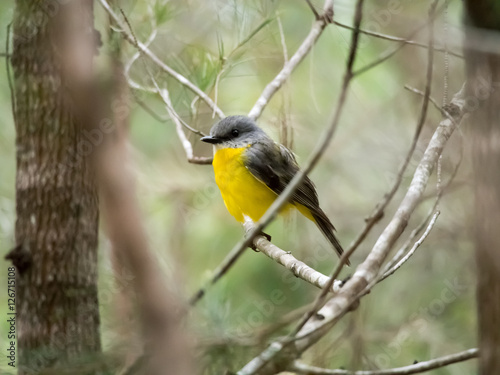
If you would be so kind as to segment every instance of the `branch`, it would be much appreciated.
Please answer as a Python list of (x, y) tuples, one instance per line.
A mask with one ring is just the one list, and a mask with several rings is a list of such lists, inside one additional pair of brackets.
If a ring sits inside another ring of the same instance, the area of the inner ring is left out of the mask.
[(425, 231), (418, 241), (416, 241), (411, 249), (407, 252), (405, 256), (400, 259), (395, 265), (384, 273), (377, 282), (381, 282), (398, 270), (415, 252), (427, 237), (432, 229), (441, 211), (436, 211), (428, 225)]
[[(384, 40), (393, 41), (403, 43), (403, 45), (413, 45), (419, 47), (426, 48), (426, 49), (430, 47), (427, 44), (399, 37), (389, 35), (368, 30), (360, 29), (360, 33)], [(458, 53), (452, 51), (448, 51), (445, 47), (434, 47), (434, 51), (438, 52), (447, 53), (456, 57), (463, 58), (465, 57)], [(353, 30), (353, 27), (343, 23), (334, 20), (333, 23), (338, 26), (346, 29)], [(415, 34), (413, 33), (410, 35), (412, 36)]]
[(394, 55), (406, 45), (405, 41), (412, 38), (421, 30), (431, 22), (434, 22), (436, 15), (448, 4), (450, 0), (447, 0), (443, 6), (436, 12), (432, 15), (430, 19), (418, 27), (413, 31), (409, 35), (409, 36), (402, 41), (401, 44), (392, 50), (384, 54), (378, 59), (368, 64), (357, 70), (353, 74), (356, 76), (361, 74), (371, 69), (387, 60)]
[(143, 53), (162, 70), (178, 81), (179, 83), (187, 88), (197, 95), (216, 113), (219, 118), (224, 118), (225, 116), (221, 109), (217, 106), (207, 94), (185, 77), (166, 64), (144, 44), (135, 40), (135, 39), (131, 32), (127, 31), (127, 27), (122, 22), (119, 17), (115, 14), (109, 5), (106, 0), (99, 0), (100, 3), (120, 29), (125, 39), (131, 44), (139, 49)]
[[(204, 295), (208, 287), (218, 281), (236, 261), (243, 253), (246, 248), (252, 243), (254, 238), (272, 221), (279, 211), (288, 201), (297, 188), (302, 182), (307, 174), (312, 170), (326, 150), (332, 138), (341, 116), (348, 91), (350, 83), (353, 77), (352, 70), (357, 50), (359, 33), (355, 32), (353, 34), (345, 72), (338, 101), (334, 112), (333, 119), (323, 138), (316, 146), (303, 169), (298, 171), (290, 182), (265, 213), (248, 234), (245, 239), (240, 240), (233, 248), (221, 265), (217, 269), (215, 273), (207, 284), (196, 292), (194, 296), (190, 299), (190, 304), (196, 304)], [(359, 26), (361, 19), (361, 6), (364, 0), (358, 0), (355, 17), (355, 24)], [(339, 264), (343, 264), (347, 260), (344, 256), (340, 258)]]
[[(330, 277), (327, 276), (315, 270), (304, 263), (298, 260), (289, 252), (287, 252), (276, 246), (267, 240), (264, 236), (259, 235), (254, 238), (253, 243), (258, 250), (264, 254), (289, 270), (297, 277), (321, 289), (325, 288), (325, 286), (330, 285), (327, 291), (332, 292), (338, 292), (343, 283), (340, 279), (330, 284)], [(250, 233), (254, 226), (254, 225), (250, 220), (244, 223), (245, 232)]]
[(289, 77), (295, 68), (300, 64), (310, 51), (327, 25), (330, 23), (333, 15), (333, 0), (326, 0), (324, 6), (323, 15), (315, 21), (308, 35), (292, 57), (284, 65), (282, 69), (278, 74), (265, 88), (255, 104), (247, 116), (255, 120), (258, 118), (273, 96), (281, 87), (283, 84)]
[(307, 365), (299, 362), (295, 362), (292, 367), (291, 370), (301, 374), (322, 375), (405, 375), (421, 373), (471, 359), (478, 357), (479, 351), (477, 348), (473, 348), (454, 354), (407, 366), (385, 370), (363, 371), (351, 371), (340, 369), (331, 370)]
[[(452, 117), (434, 98), (430, 96), (429, 99), (434, 106), (440, 113), (449, 118), (453, 119)], [(404, 88), (409, 91), (417, 94), (421, 96), (422, 96), (426, 95), (422, 91), (415, 88), (409, 85), (405, 85)]]

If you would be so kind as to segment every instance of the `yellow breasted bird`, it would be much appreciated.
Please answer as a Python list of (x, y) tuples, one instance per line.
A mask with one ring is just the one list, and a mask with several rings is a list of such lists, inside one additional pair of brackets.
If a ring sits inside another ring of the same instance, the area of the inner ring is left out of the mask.
[[(292, 152), (284, 146), (275, 142), (252, 120), (245, 116), (230, 116), (220, 121), (213, 126), (209, 135), (200, 139), (214, 145), (214, 152), (213, 165), (216, 181), (227, 209), (237, 221), (244, 222), (246, 216), (254, 222), (258, 221), (299, 170), (297, 162)], [(306, 176), (303, 181), (298, 187), (287, 204), (283, 207), (280, 213), (284, 213), (294, 208), (311, 221), (315, 223), (334, 248), (339, 256), (344, 252), (334, 233), (335, 228), (319, 205), (317, 193), (313, 182)]]

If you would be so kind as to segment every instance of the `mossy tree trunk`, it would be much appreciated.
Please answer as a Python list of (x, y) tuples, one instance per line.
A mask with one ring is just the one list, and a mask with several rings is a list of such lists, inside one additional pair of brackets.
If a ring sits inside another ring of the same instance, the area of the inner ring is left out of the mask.
[(50, 0), (17, 0), (13, 21), (13, 48), (12, 63), (14, 75), (14, 114), (17, 137), (16, 142), (17, 153), (15, 249), (7, 255), (17, 267), (17, 292), (18, 360), (19, 374), (37, 373), (46, 368), (58, 365), (82, 356), (100, 352), (97, 269), (98, 201), (94, 177), (87, 159), (93, 145), (85, 137), (85, 132), (75, 99), (76, 88), (91, 76), (95, 44), (95, 32), (93, 28), (93, 4), (91, 0), (60, 1)]

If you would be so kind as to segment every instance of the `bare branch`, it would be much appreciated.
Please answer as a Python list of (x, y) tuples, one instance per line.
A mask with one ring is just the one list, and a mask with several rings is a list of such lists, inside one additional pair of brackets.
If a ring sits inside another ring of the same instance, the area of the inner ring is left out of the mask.
[(166, 64), (144, 44), (138, 41), (136, 43), (134, 36), (127, 29), (126, 25), (124, 25), (118, 16), (114, 12), (109, 5), (106, 0), (98, 0), (121, 30), (124, 37), (128, 42), (136, 47), (162, 70), (178, 81), (181, 84), (193, 92), (198, 96), (216, 113), (219, 118), (224, 118), (225, 116), (221, 109), (217, 106), (207, 94), (185, 77)]
[[(403, 43), (403, 45), (413, 45), (419, 47), (426, 48), (430, 47), (427, 44), (399, 37), (389, 35), (368, 30), (360, 29), (360, 33), (384, 40), (393, 41)], [(443, 53), (447, 53), (456, 57), (463, 58), (464, 56), (458, 53), (449, 50), (445, 47), (434, 47), (434, 51)], [(333, 23), (338, 26), (346, 29), (353, 30), (353, 27), (343, 23), (334, 20)], [(415, 34), (411, 34), (412, 36)]]
[[(343, 283), (341, 280), (334, 280), (334, 282), (330, 283), (330, 277), (327, 276), (315, 270), (304, 263), (296, 259), (290, 252), (284, 251), (267, 240), (264, 236), (259, 235), (254, 238), (253, 243), (258, 250), (264, 254), (289, 270), (297, 277), (319, 288), (325, 288), (325, 286), (329, 285), (328, 289), (325, 289), (329, 292), (338, 292)], [(249, 221), (244, 223), (245, 231), (249, 234), (253, 228), (253, 223)]]
[(414, 36), (431, 22), (434, 22), (435, 18), (440, 12), (449, 2), (451, 0), (447, 0), (443, 6), (436, 12), (431, 16), (431, 18), (411, 32), (407, 38), (404, 38), (400, 45), (393, 49), (383, 54), (381, 57), (357, 70), (353, 74), (356, 76), (361, 74), (371, 69), (387, 60), (394, 55), (406, 45), (405, 41), (410, 39), (414, 37)]
[(295, 68), (300, 64), (310, 51), (327, 25), (331, 22), (331, 18), (333, 14), (333, 0), (326, 0), (324, 6), (324, 14), (315, 21), (308, 35), (301, 45), (274, 79), (266, 86), (261, 95), (247, 116), (255, 120), (259, 117), (275, 93), (281, 88), (283, 84), (289, 77)]
[(423, 362), (420, 362), (412, 365), (386, 370), (362, 371), (351, 371), (340, 369), (331, 370), (307, 365), (300, 362), (295, 362), (292, 367), (291, 370), (301, 374), (322, 375), (405, 375), (421, 373), (471, 359), (478, 357), (479, 351), (477, 348), (473, 348), (457, 353)]
[[(425, 94), (425, 93), (411, 86), (407, 85), (405, 85), (404, 88), (407, 89), (407, 90), (422, 96), (426, 95)], [(431, 102), (435, 107), (437, 109), (443, 114), (446, 116), (446, 115), (443, 111), (443, 109), (439, 104), (433, 97), (429, 97), (429, 99)]]
[(427, 237), (432, 229), (440, 213), (438, 210), (433, 216), (426, 229), (422, 236), (415, 242), (413, 246), (402, 259), (401, 259), (391, 268), (384, 273), (380, 278), (378, 282), (380, 282), (384, 280), (398, 270), (415, 252)]

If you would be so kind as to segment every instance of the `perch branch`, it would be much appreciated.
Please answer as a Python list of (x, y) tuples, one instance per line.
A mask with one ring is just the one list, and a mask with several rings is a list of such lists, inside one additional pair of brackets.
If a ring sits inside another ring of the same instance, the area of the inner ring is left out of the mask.
[(296, 361), (290, 369), (300, 374), (317, 375), (407, 375), (421, 373), (471, 359), (478, 357), (479, 351), (475, 348), (457, 353), (422, 362), (407, 366), (385, 370), (361, 371), (352, 371), (340, 369), (331, 370), (307, 365)]
[[(268, 241), (264, 236), (259, 235), (254, 238), (253, 243), (258, 250), (284, 267), (292, 272), (297, 277), (321, 289), (328, 285), (330, 285), (327, 290), (331, 292), (338, 292), (343, 283), (341, 280), (335, 280), (332, 284), (329, 277), (315, 270), (304, 263), (298, 260), (289, 252), (285, 251)], [(248, 221), (244, 223), (245, 232), (250, 233), (254, 226), (252, 222)]]

